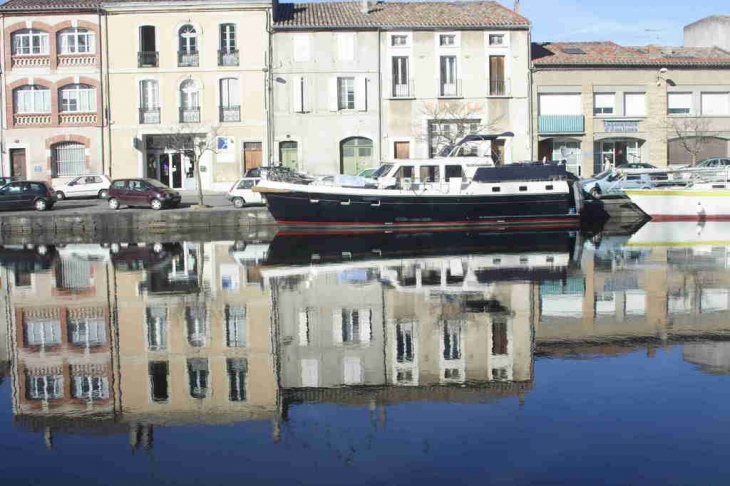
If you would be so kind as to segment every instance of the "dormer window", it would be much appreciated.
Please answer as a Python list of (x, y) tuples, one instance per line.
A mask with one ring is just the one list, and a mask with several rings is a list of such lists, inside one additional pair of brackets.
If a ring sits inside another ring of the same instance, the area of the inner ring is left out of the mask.
[(489, 45), (492, 46), (500, 46), (504, 45), (504, 34), (490, 34), (489, 37)]

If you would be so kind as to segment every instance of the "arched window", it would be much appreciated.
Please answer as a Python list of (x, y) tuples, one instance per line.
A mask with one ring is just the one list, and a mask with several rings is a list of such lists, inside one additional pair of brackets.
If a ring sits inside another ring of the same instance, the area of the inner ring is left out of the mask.
[(82, 175), (87, 172), (85, 163), (86, 157), (85, 151), (86, 149), (83, 144), (75, 142), (62, 142), (52, 146), (51, 150), (52, 156), (52, 177), (66, 177)]
[(198, 66), (198, 52), (197, 31), (192, 25), (186, 24), (179, 29), (178, 36), (179, 48), (178, 53), (179, 59), (178, 66), (185, 67)]
[(341, 142), (341, 162), (340, 171), (344, 174), (354, 175), (362, 170), (371, 166), (373, 157), (373, 143), (370, 139), (362, 137), (352, 137)]
[(195, 81), (189, 79), (182, 82), (180, 86), (180, 121), (184, 123), (196, 123), (200, 121), (199, 91)]
[(15, 32), (11, 35), (12, 41), (12, 55), (49, 55), (49, 33), (35, 29), (23, 29)]
[(58, 33), (59, 54), (70, 54), (93, 53), (95, 52), (95, 33), (91, 30), (80, 28), (68, 28)]
[(96, 112), (96, 91), (94, 87), (84, 84), (73, 84), (61, 88), (60, 93), (60, 112)]
[(35, 85), (27, 85), (15, 89), (14, 94), (15, 114), (47, 113), (51, 113), (51, 101), (50, 90), (46, 87)]
[(279, 156), (281, 164), (285, 167), (288, 167), (293, 169), (297, 169), (297, 165), (298, 143), (295, 141), (283, 141), (279, 143)]

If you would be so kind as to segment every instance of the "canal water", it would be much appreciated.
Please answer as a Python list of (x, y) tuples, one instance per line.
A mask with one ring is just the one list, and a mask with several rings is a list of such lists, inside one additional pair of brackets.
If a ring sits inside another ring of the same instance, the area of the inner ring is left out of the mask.
[(0, 473), (1, 484), (259, 484), (263, 485), (436, 484), (727, 484), (730, 480), (730, 224), (650, 223), (633, 231), (335, 234), (278, 234), (272, 239), (244, 238), (238, 241), (120, 242), (5, 246), (0, 249)]

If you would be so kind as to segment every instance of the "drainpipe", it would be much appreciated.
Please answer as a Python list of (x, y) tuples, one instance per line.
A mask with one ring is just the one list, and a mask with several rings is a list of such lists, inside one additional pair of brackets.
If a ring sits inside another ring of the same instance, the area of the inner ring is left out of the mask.
[[(103, 115), (106, 120), (105, 124), (107, 129), (109, 158), (108, 162), (109, 172), (109, 178), (113, 179), (113, 152), (112, 148), (111, 123), (110, 89), (106, 89), (106, 106)], [(101, 37), (104, 39), (105, 49), (103, 49), (102, 57), (105, 54), (108, 62), (109, 57), (109, 40), (108, 15), (104, 14), (104, 29), (105, 35)], [(107, 62), (105, 75), (107, 86), (108, 88), (110, 84), (109, 67)]]
[(537, 140), (533, 140), (533, 133), (535, 133), (533, 122), (533, 106), (534, 102), (533, 97), (533, 87), (534, 83), (533, 70), (533, 66), (531, 54), (531, 25), (528, 31), (528, 84), (529, 82), (528, 91), (528, 110), (529, 122), (527, 126), (528, 128), (529, 152), (531, 161), (535, 161), (534, 151), (534, 147)]
[(99, 69), (101, 97), (102, 103), (99, 130), (100, 130), (101, 152), (102, 173), (106, 175), (105, 165), (106, 155), (104, 135), (104, 128), (106, 124), (106, 105), (104, 102), (106, 90), (105, 91), (104, 74), (103, 49), (101, 48), (103, 44), (102, 25), (102, 14), (103, 12), (101, 8), (97, 8), (99, 31)]
[[(3, 100), (6, 94), (5, 88), (6, 84), (5, 61), (7, 53), (3, 47), (2, 57), (0, 59), (2, 62), (0, 69), (0, 82), (3, 86), (0, 86), (0, 102), (5, 109), (1, 110), (4, 115), (0, 121), (0, 173), (4, 178), (5, 174), (5, 160), (8, 159), (9, 174), (10, 172), (10, 166), (9, 151), (6, 146), (5, 139), (5, 132), (7, 128), (6, 124), (7, 108)], [(5, 16), (2, 16), (2, 45), (5, 46)]]
[(269, 39), (269, 43), (265, 58), (267, 63), (265, 78), (266, 89), (264, 94), (265, 98), (267, 140), (268, 148), (268, 165), (273, 166), (274, 159), (273, 157), (275, 149), (274, 144), (274, 133), (273, 98), (273, 46), (274, 38), (273, 19), (274, 13), (272, 9), (276, 8), (277, 1), (274, 7), (267, 9), (267, 27)]
[(378, 27), (378, 91), (377, 89), (378, 97), (378, 104), (379, 108), (378, 113), (378, 166), (382, 165), (383, 159), (382, 155), (383, 139), (383, 113), (384, 101), (382, 95), (382, 77), (381, 54), (381, 41), (382, 31), (380, 27)]

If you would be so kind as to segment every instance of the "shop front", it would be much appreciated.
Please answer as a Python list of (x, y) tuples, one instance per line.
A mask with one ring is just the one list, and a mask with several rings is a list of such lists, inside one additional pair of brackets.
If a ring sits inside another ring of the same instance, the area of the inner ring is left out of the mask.
[(639, 138), (611, 137), (594, 141), (594, 172), (597, 173), (607, 169), (614, 168), (629, 163), (638, 163), (648, 161), (648, 145), (645, 140)]
[(146, 154), (145, 177), (156, 179), (174, 189), (190, 190), (195, 188), (194, 165), (193, 161), (179, 149), (175, 147), (171, 138), (163, 136), (146, 136)]
[(581, 141), (576, 138), (568, 138), (557, 137), (553, 138), (548, 138), (540, 140), (538, 148), (539, 161), (550, 161), (565, 164), (566, 170), (577, 176), (582, 176), (581, 164), (582, 158)]

